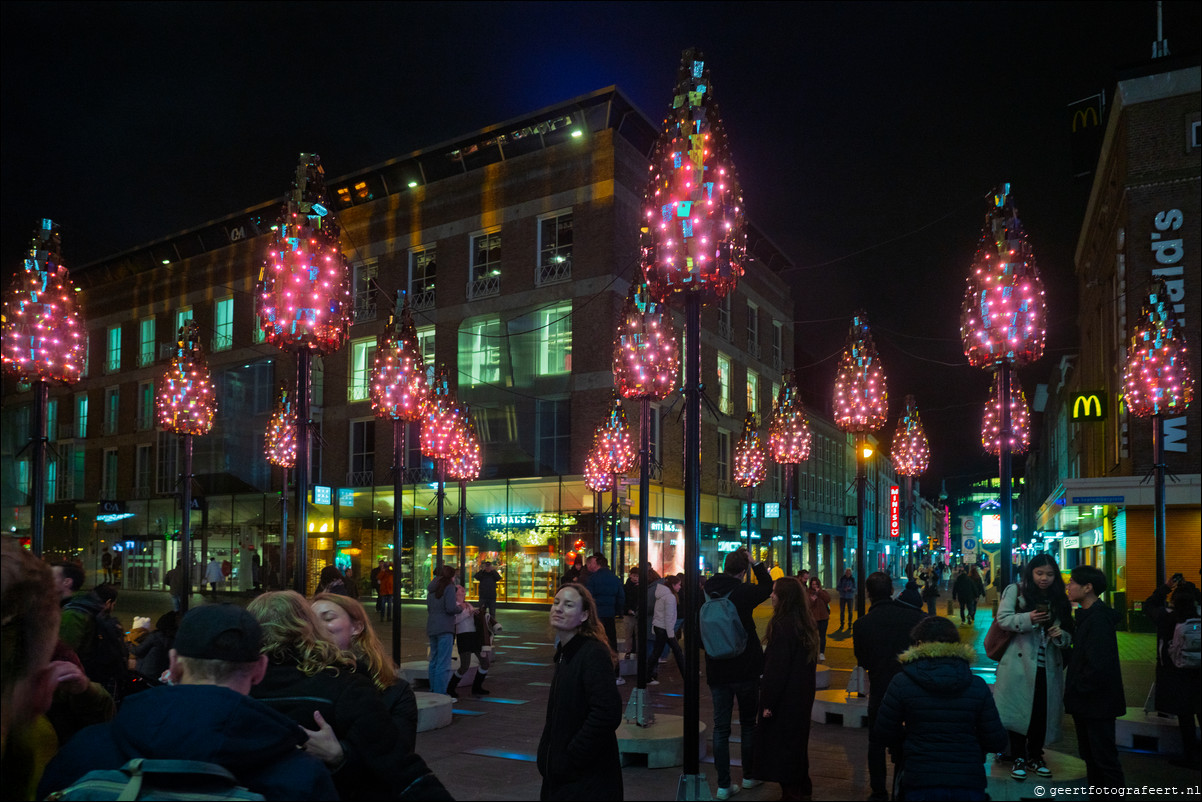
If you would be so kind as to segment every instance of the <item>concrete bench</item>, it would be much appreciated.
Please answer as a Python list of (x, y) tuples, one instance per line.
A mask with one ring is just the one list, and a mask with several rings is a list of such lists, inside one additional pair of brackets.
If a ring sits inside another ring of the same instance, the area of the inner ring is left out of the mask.
[(1165, 754), (1180, 755), (1183, 751), (1177, 717), (1169, 715), (1161, 715), (1155, 712), (1145, 713), (1142, 707), (1128, 707), (1126, 714), (1116, 720), (1116, 743), (1121, 748)]
[[(428, 661), (424, 660), (403, 662), (398, 669), (398, 674), (404, 677), (413, 687), (428, 687)], [(477, 668), (474, 660), (471, 666), (465, 674), (460, 684), (469, 685), (473, 682)], [(456, 672), (459, 667), (459, 658), (453, 655), (451, 663), (451, 671)]]
[[(653, 725), (645, 728), (626, 723), (620, 724), (616, 731), (622, 766), (631, 764), (630, 756), (634, 754), (646, 754), (648, 768), (665, 768), (683, 765), (684, 717), (679, 715), (657, 714)], [(698, 758), (704, 758), (706, 752), (705, 723), (698, 722), (699, 743)]]
[(862, 728), (867, 726), (867, 714), (868, 698), (854, 696), (848, 697), (846, 691), (841, 689), (817, 690), (810, 716), (812, 721), (824, 724), (840, 724), (845, 727)]
[(453, 714), (452, 710), (453, 700), (449, 695), (426, 692), (415, 692), (418, 711), (417, 733), (424, 732), (448, 726), (452, 723)]
[(830, 677), (829, 668), (825, 665), (817, 665), (816, 674), (816, 690), (824, 690), (830, 688)]

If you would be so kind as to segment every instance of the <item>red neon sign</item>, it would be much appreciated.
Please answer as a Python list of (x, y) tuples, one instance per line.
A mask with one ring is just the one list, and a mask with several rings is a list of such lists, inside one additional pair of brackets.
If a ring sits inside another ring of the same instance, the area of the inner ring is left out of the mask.
[(889, 518), (889, 531), (891, 537), (898, 537), (900, 530), (900, 495), (898, 486), (891, 486), (889, 493), (889, 503), (890, 507)]

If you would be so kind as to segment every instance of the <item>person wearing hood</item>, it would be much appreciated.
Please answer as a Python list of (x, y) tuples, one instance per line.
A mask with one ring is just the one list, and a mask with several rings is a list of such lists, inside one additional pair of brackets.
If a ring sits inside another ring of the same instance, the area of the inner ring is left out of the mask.
[(911, 631), (912, 647), (898, 657), (902, 670), (891, 680), (870, 733), (870, 741), (903, 749), (905, 769), (900, 783), (906, 799), (915, 801), (953, 798), (972, 801), (986, 799), (987, 780), (984, 765), (987, 752), (1002, 750), (1009, 743), (990, 690), (982, 678), (972, 674), (970, 665), (976, 655), (971, 645), (961, 643), (956, 625), (944, 617), (923, 618)]
[(249, 696), (251, 688), (263, 678), (269, 661), (261, 652), (262, 629), (253, 616), (233, 604), (199, 606), (184, 617), (170, 653), (171, 674), (177, 684), (155, 688), (128, 698), (112, 721), (86, 728), (69, 741), (48, 765), (39, 786), (38, 799), (69, 786), (92, 770), (116, 770), (133, 758), (204, 761), (221, 765), (235, 776), (239, 784), (272, 800), (335, 800), (339, 799), (329, 772), (320, 761), (298, 748), (308, 740), (304, 731), (290, 719)]

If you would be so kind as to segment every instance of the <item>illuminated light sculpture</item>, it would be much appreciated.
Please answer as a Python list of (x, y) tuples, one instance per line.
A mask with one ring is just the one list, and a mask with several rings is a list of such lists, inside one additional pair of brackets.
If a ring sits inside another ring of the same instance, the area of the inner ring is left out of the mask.
[(420, 440), (421, 453), (435, 461), (437, 480), (437, 507), (438, 533), (436, 567), (443, 566), (443, 545), (445, 534), (445, 484), (449, 459), (454, 457), (460, 438), (460, 413), (450, 388), (445, 367), (440, 366), (429, 394), (422, 421)]
[[(638, 455), (633, 446), (624, 410), (621, 405), (621, 400), (614, 396), (606, 421), (596, 430), (594, 448), (597, 454), (597, 468), (613, 478), (608, 485), (612, 493), (612, 505), (610, 511), (610, 558), (615, 569), (619, 569), (617, 510), (617, 475), (629, 472), (638, 461)], [(605, 549), (603, 540), (599, 545), (599, 549), (603, 554)]]
[(913, 505), (913, 479), (927, 470), (929, 466), (929, 446), (926, 434), (919, 416), (914, 395), (906, 395), (905, 412), (900, 420), (892, 442), (891, 458), (897, 473), (905, 477), (905, 511), (906, 527), (903, 548), (907, 558), (907, 563), (911, 562), (914, 503)]
[[(376, 418), (392, 420), (393, 448), (393, 557), (402, 554), (404, 462), (410, 423), (421, 421), (429, 395), (426, 369), (414, 326), (408, 294), (398, 290), (396, 303), (385, 328), (378, 337), (371, 377), (370, 395)], [(395, 613), (392, 617), (392, 647), (394, 663), (401, 663), (401, 616)], [(393, 611), (401, 610), (401, 581), (393, 583)]]
[[(301, 154), (291, 190), (284, 206), (256, 286), (256, 312), (267, 341), (296, 355), (297, 462), (295, 469), (297, 492), (297, 548), (295, 578), (297, 592), (306, 594), (307, 514), (311, 460), (310, 408), (311, 386), (311, 360), (314, 355), (327, 355), (341, 348), (348, 335), (353, 306), (348, 266), (339, 246), (339, 226), (329, 214), (320, 158), (315, 154)], [(287, 566), (281, 563), (281, 576), (286, 576)]]
[[(965, 355), (971, 365), (995, 370), (1002, 397), (1009, 397), (1013, 369), (1042, 357), (1046, 340), (1046, 303), (1043, 288), (1031, 246), (1023, 228), (1010, 193), (1010, 185), (1006, 182), (993, 196), (967, 282), (961, 313), (961, 336)], [(1004, 587), (1010, 580), (1012, 565), (1013, 510), (1010, 451), (1007, 445), (1011, 424), (1008, 404), (1002, 404), (998, 428), (1002, 447), (999, 452), (999, 506), (1001, 533), (999, 585)]]
[(288, 506), (289, 502), (289, 472), (296, 464), (296, 417), (293, 407), (294, 397), (288, 391), (285, 385), (281, 384), (275, 409), (269, 421), (265, 439), (265, 455), (268, 462), (283, 469), (283, 488), (281, 494), (281, 537), (280, 564), (287, 565)]
[(1132, 329), (1123, 370), (1124, 398), (1128, 411), (1139, 417), (1151, 417), (1153, 424), (1153, 455), (1156, 555), (1156, 582), (1164, 582), (1166, 575), (1166, 526), (1164, 417), (1169, 414), (1184, 416), (1193, 399), (1194, 381), (1190, 371), (1188, 350), (1179, 320), (1172, 316), (1169, 293), (1163, 279), (1155, 277), (1144, 297), (1140, 318)]
[(480, 443), (468, 404), (462, 404), (459, 410), (459, 416), (456, 426), (456, 440), (452, 455), (447, 462), (447, 475), (459, 484), (459, 532), (458, 547), (461, 571), (467, 571), (466, 553), (467, 525), (467, 482), (475, 480), (479, 477), (482, 465)]
[(990, 399), (986, 406), (982, 426), (981, 440), (984, 451), (996, 455), (1000, 454), (1004, 445), (1013, 454), (1025, 453), (1029, 446), (1029, 421), (1027, 400), (1019, 383), (1012, 379), (1010, 383), (1009, 404), (1009, 429), (1004, 444), (1001, 424), (1002, 417), (999, 378), (996, 373), (991, 383)]
[[(685, 294), (685, 402), (684, 473), (684, 610), (699, 608), (700, 440), (700, 310), (704, 300), (720, 299), (733, 290), (744, 271), (746, 236), (743, 198), (702, 53), (691, 48), (683, 53), (669, 111), (653, 150), (641, 224), (640, 263), (651, 296), (663, 302), (678, 294)], [(709, 793), (699, 769), (699, 680), (698, 623), (695, 616), (686, 616), (684, 691), (684, 784), (687, 794)], [(626, 719), (642, 723), (647, 717), (643, 688), (633, 693)]]
[(836, 376), (834, 398), (834, 422), (838, 428), (855, 435), (857, 504), (857, 546), (856, 559), (857, 617), (865, 615), (865, 527), (867, 512), (867, 462), (872, 452), (867, 440), (868, 434), (884, 425), (887, 419), (888, 399), (886, 381), (868, 325), (865, 313), (861, 311), (854, 315)]
[[(190, 531), (192, 480), (193, 436), (209, 434), (216, 414), (216, 401), (209, 370), (200, 345), (199, 328), (193, 320), (187, 320), (179, 330), (175, 355), (160, 382), (156, 397), (156, 411), (160, 429), (180, 435), (183, 448), (183, 470), (181, 478), (181, 503), (182, 511), (180, 536), (183, 575), (190, 578), (192, 561)], [(187, 612), (191, 583), (181, 600), (181, 613)]]
[(735, 483), (747, 490), (747, 546), (749, 554), (755, 554), (751, 546), (753, 522), (752, 507), (754, 500), (754, 491), (767, 477), (767, 466), (756, 425), (755, 415), (749, 412), (745, 417), (743, 431), (735, 448), (734, 475)]
[(22, 270), (14, 275), (3, 305), (2, 362), (4, 372), (22, 383), (32, 384), (34, 392), (31, 427), (32, 458), (30, 468), (30, 536), (32, 553), (40, 558), (43, 552), (46, 492), (46, 466), (48, 442), (49, 383), (72, 385), (81, 377), (87, 359), (86, 336), (68, 271), (61, 261), (61, 240), (56, 225), (50, 219), (40, 219)]
[(769, 450), (774, 460), (784, 466), (786, 534), (785, 547), (785, 575), (792, 575), (792, 509), (795, 501), (794, 486), (794, 474), (795, 466), (809, 457), (812, 439), (812, 433), (806, 412), (800, 400), (794, 371), (788, 369), (783, 375), (779, 393), (773, 404), (773, 415), (768, 431)]

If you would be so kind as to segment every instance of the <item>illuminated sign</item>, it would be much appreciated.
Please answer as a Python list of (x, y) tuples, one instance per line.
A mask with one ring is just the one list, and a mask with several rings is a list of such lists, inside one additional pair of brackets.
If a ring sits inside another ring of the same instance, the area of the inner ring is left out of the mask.
[(332, 504), (332, 489), (328, 486), (324, 486), (314, 485), (312, 493), (312, 503), (316, 504), (327, 505)]
[(538, 523), (535, 516), (531, 514), (518, 514), (516, 515), (491, 515), (486, 517), (486, 525), (491, 526), (534, 526)]
[(981, 543), (989, 545), (992, 544), (1000, 544), (1001, 540), (1000, 534), (1001, 530), (1000, 515), (994, 514), (986, 514), (981, 516)]
[(719, 541), (717, 545), (717, 551), (720, 553), (732, 552), (736, 551), (744, 545), (742, 543), (733, 541)]
[(889, 490), (889, 533), (891, 537), (898, 537), (900, 532), (900, 498), (898, 486), (891, 486)]
[(354, 488), (339, 488), (337, 492), (338, 504), (341, 506), (354, 506)]
[(1107, 417), (1106, 393), (1100, 391), (1084, 392), (1071, 393), (1069, 397), (1070, 405), (1070, 417), (1074, 422), (1087, 421), (1104, 421)]
[(1080, 536), (1072, 536), (1070, 537), (1064, 537), (1062, 544), (1065, 549), (1076, 549), (1080, 547)]
[(767, 519), (778, 519), (780, 516), (780, 503), (764, 503), (763, 508), (763, 517)]
[(749, 505), (747, 502), (742, 502), (742, 516), (746, 517), (748, 514), (748, 509), (750, 505), (750, 515), (754, 518), (757, 514), (757, 504), (753, 502)]

